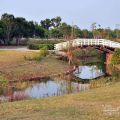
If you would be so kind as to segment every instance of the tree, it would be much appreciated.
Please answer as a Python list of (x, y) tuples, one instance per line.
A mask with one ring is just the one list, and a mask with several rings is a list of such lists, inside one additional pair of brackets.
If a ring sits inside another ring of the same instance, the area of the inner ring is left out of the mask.
[(12, 32), (12, 38), (16, 38), (16, 45), (19, 45), (19, 43), (22, 37), (27, 37), (25, 38), (29, 37), (33, 37), (34, 35), (35, 30), (35, 26), (33, 21), (28, 21), (30, 22), (26, 21), (26, 19), (21, 17), (17, 17), (16, 19), (15, 17), (14, 24), (14, 28)]
[(47, 19), (43, 20), (40, 22), (42, 27), (47, 30), (49, 30), (49, 28), (50, 28), (52, 24), (50, 19)]
[(8, 45), (10, 41), (10, 38), (12, 30), (14, 26), (14, 16), (12, 14), (8, 14), (6, 13), (2, 15), (1, 19), (3, 22), (5, 26), (5, 31), (6, 37), (5, 44), (7, 44)]
[(3, 21), (0, 20), (0, 44), (1, 44), (5, 42), (4, 39), (5, 35), (4, 26), (5, 28)]
[(38, 37), (43, 38), (45, 37), (45, 29), (40, 26), (41, 25), (35, 24), (35, 30), (34, 35)]
[(93, 34), (94, 32), (94, 38), (99, 39), (101, 39), (102, 38), (101, 33), (101, 29), (98, 29), (94, 30)]
[(120, 38), (120, 29), (119, 31), (120, 27), (120, 24), (116, 24), (116, 28), (115, 31), (117, 39)]
[(27, 30), (28, 34), (27, 32), (28, 37), (33, 37), (35, 33), (35, 26), (33, 21), (29, 21), (28, 23), (27, 21), (28, 27), (28, 32)]
[(15, 25), (13, 33), (13, 37), (17, 38), (16, 39), (16, 44), (18, 45), (20, 41), (20, 39), (24, 36), (26, 28), (25, 27), (26, 22), (25, 18), (20, 17), (16, 17), (18, 18), (15, 18)]
[(66, 24), (67, 23), (62, 23), (60, 27), (60, 30), (63, 35), (63, 36), (65, 39), (69, 39), (71, 35), (72, 27), (71, 26)]
[(56, 39), (62, 37), (62, 34), (60, 30), (56, 28), (50, 30), (51, 37)]
[(89, 31), (87, 29), (83, 29), (82, 32), (83, 38), (89, 38)]
[(55, 17), (57, 18), (52, 18), (51, 21), (52, 25), (54, 28), (58, 28), (60, 26), (62, 18), (61, 20), (61, 17)]

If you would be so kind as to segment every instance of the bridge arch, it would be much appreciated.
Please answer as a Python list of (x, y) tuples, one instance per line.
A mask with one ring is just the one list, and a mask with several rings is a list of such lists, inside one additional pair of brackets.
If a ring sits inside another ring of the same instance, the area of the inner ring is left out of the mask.
[(120, 50), (120, 44), (119, 42), (115, 42), (110, 40), (102, 39), (76, 39), (72, 40), (56, 44), (55, 45), (55, 50), (58, 51), (62, 51), (66, 50), (70, 48), (83, 47), (87, 47), (91, 46), (95, 48), (105, 52), (106, 54), (106, 64), (110, 64), (110, 62), (112, 58), (113, 53), (116, 48), (119, 48)]

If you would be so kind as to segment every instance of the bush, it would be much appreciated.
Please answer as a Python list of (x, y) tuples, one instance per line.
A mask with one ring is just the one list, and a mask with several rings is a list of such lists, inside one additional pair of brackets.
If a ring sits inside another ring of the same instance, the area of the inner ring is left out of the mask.
[(33, 60), (37, 60), (38, 61), (42, 59), (42, 58), (47, 56), (49, 53), (47, 49), (47, 47), (42, 47), (44, 48), (40, 49), (39, 53), (31, 59)]
[(29, 44), (55, 44), (60, 43), (66, 41), (62, 39), (56, 40), (52, 39), (46, 40), (48, 39), (29, 39), (28, 45)]
[(89, 48), (85, 49), (77, 49), (72, 51), (73, 55), (78, 58), (79, 57), (93, 56), (98, 56), (99, 58), (100, 54), (99, 51), (93, 48)]
[(30, 49), (37, 50), (39, 49), (39, 45), (35, 44), (29, 44), (28, 48)]
[(42, 48), (47, 48), (49, 50), (54, 50), (54, 44), (29, 44), (28, 48), (29, 46), (29, 49), (36, 50), (38, 50)]
[(119, 49), (115, 50), (115, 52), (113, 54), (113, 56), (111, 62), (112, 65), (120, 64), (120, 49)]
[(24, 60), (30, 61), (37, 60), (35, 61), (39, 61), (44, 57), (46, 57), (49, 53), (48, 49), (46, 48), (48, 47), (44, 47), (42, 48), (41, 48), (39, 52), (38, 52), (33, 56), (24, 56)]

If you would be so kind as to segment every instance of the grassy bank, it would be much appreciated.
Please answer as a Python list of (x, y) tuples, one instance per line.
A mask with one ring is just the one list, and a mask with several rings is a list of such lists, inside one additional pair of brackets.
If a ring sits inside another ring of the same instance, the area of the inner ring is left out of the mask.
[(39, 53), (34, 52), (18, 51), (0, 51), (0, 72), (4, 74), (5, 77), (9, 80), (20, 80), (26, 78), (34, 77), (39, 76), (49, 76), (49, 75), (62, 73), (68, 69), (68, 64), (65, 63), (65, 62), (58, 60), (51, 55), (46, 57), (39, 61), (27, 61), (25, 60), (26, 56), (28, 58), (33, 57)]
[[(109, 111), (110, 110), (113, 108), (116, 110), (119, 106), (120, 107), (120, 93), (119, 89), (120, 87), (120, 83), (118, 83), (116, 84), (104, 87), (101, 90), (100, 88), (91, 90), (92, 91), (88, 91), (78, 94), (67, 95), (58, 97), (53, 97), (45, 99), (39, 100), (29, 100), (17, 102), (10, 103), (6, 103), (0, 104), (0, 120), (119, 120), (120, 118), (120, 109), (116, 112), (113, 112)], [(107, 113), (104, 111), (107, 106), (109, 106), (109, 108)]]
[[(98, 88), (92, 89), (89, 91), (82, 92), (78, 94), (72, 94), (63, 96), (55, 97), (51, 97), (46, 99), (32, 100), (27, 100), (16, 102), (0, 103), (0, 120), (119, 120), (120, 118), (120, 86), (120, 82), (115, 83), (108, 85), (110, 86), (103, 85), (102, 88)], [(68, 65), (67, 63), (56, 59), (55, 57), (51, 55), (44, 58), (40, 61), (26, 61), (24, 56), (28, 57), (32, 57), (39, 53), (34, 52), (16, 51), (0, 51), (0, 70), (2, 75), (8, 79), (6, 80), (20, 80), (20, 79), (32, 77), (37, 76), (47, 76), (49, 75), (62, 73), (67, 70), (69, 66)], [(90, 88), (94, 88), (96, 86), (101, 87), (98, 84), (93, 81), (92, 85), (94, 85)], [(100, 83), (103, 82), (103, 78)]]

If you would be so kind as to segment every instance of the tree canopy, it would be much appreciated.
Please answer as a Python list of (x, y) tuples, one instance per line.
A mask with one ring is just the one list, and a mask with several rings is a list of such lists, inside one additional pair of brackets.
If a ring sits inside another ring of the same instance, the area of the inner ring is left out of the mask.
[(101, 38), (112, 39), (120, 39), (120, 29), (118, 28), (114, 29), (116, 30), (112, 30), (108, 27), (109, 28), (102, 28), (100, 24), (94, 23), (91, 26), (91, 30), (84, 29), (80, 29), (77, 25), (74, 25), (72, 26), (64, 22), (62, 22), (62, 18), (59, 16), (52, 18), (51, 19), (47, 18), (44, 20), (40, 20), (40, 22), (38, 23), (34, 21), (27, 21), (25, 18), (21, 17), (15, 17), (14, 15), (6, 13), (5, 13), (1, 16), (0, 23), (0, 44), (7, 45), (12, 44), (10, 43), (14, 40), (16, 40), (16, 45), (20, 45), (19, 44), (22, 38), (45, 38), (50, 39), (52, 38), (56, 40), (59, 39), (66, 39), (66, 40), (71, 38), (71, 34), (73, 34), (73, 38), (98, 38), (103, 39)]

